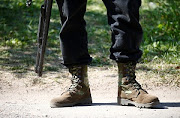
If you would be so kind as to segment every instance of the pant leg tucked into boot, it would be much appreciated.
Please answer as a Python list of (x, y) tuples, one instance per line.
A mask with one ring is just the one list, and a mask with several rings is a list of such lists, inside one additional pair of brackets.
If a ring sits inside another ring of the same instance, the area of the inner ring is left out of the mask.
[(135, 75), (135, 71), (136, 63), (130, 62), (128, 63), (118, 63), (119, 82), (118, 85), (118, 104), (123, 105), (135, 105), (136, 107), (143, 108), (143, 107), (147, 108), (152, 107), (158, 104), (159, 104), (159, 99), (155, 96), (148, 94), (148, 92), (146, 90), (142, 89), (141, 85), (135, 80), (136, 76)]
[(50, 105), (52, 108), (57, 107), (61, 107), (72, 106), (80, 104), (91, 104), (92, 102), (92, 100), (89, 85), (87, 75), (87, 65), (82, 65), (78, 66), (71, 66), (67, 68), (69, 68), (69, 72), (72, 74), (72, 78), (71, 80), (72, 84), (71, 85), (67, 91), (63, 93), (62, 94), (60, 97), (55, 98), (51, 100)]

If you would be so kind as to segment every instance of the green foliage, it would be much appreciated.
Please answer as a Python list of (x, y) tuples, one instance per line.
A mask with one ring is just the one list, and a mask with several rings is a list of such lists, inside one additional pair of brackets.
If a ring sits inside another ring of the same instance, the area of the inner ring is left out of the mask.
[(168, 0), (148, 0), (150, 1), (145, 1), (145, 3), (141, 11), (141, 23), (143, 27), (144, 31), (144, 39), (142, 47), (143, 51), (144, 49), (143, 61), (146, 62), (152, 61), (154, 59), (160, 61), (164, 61), (170, 63), (179, 63), (180, 61), (180, 34), (180, 27), (179, 23), (180, 15), (180, 4), (179, 0), (172, 0), (174, 1)]
[(23, 48), (25, 47), (23, 46), (28, 46), (34, 43), (35, 42), (37, 29), (37, 25), (32, 25), (34, 24), (38, 24), (36, 23), (38, 20), (37, 11), (39, 10), (38, 6), (34, 6), (31, 8), (27, 8), (25, 5), (25, 4), (24, 0), (2, 0), (4, 1), (0, 1), (0, 35), (1, 45), (4, 46), (8, 46), (18, 48), (16, 47)]
[[(0, 65), (1, 67), (13, 70), (26, 70), (33, 67), (35, 63), (36, 51), (36, 42), (40, 7), (43, 1), (44, 0), (33, 0), (33, 5), (30, 7), (25, 7), (25, 0), (1, 0), (0, 4)], [(150, 1), (144, 0), (140, 11), (141, 15), (141, 23), (144, 30), (144, 39), (141, 47), (144, 52), (141, 62), (148, 62), (153, 61), (158, 62), (163, 61), (167, 63), (180, 63), (180, 55), (179, 57), (180, 49), (180, 35), (179, 26), (180, 5), (179, 0), (148, 0)], [(107, 23), (106, 9), (101, 0), (88, 0), (87, 11), (85, 17), (87, 24), (87, 28), (89, 43), (89, 51), (91, 55), (94, 59), (92, 65), (100, 66), (104, 65), (108, 65), (112, 64), (109, 59), (109, 49), (111, 45), (111, 34), (110, 29)], [(45, 65), (45, 69), (49, 71), (50, 70), (56, 71), (60, 64), (58, 60), (58, 58), (61, 53), (59, 46), (59, 31), (61, 27), (60, 23), (59, 12), (56, 4), (54, 2), (53, 7), (51, 21), (49, 32), (48, 47), (46, 53), (46, 61), (49, 65)], [(11, 64), (15, 64), (12, 68)], [(52, 68), (48, 66), (52, 64)], [(59, 63), (53, 63), (58, 61)]]

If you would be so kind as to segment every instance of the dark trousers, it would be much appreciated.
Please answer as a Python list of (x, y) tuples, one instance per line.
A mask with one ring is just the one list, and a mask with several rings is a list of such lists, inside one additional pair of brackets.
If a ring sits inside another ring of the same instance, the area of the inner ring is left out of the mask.
[[(137, 62), (140, 57), (141, 57), (142, 53), (142, 52), (139, 48), (142, 38), (143, 32), (140, 24), (139, 23), (139, 8), (141, 5), (141, 0), (103, 0), (104, 3), (107, 9), (108, 23), (110, 25), (112, 33), (112, 45), (110, 49), (111, 55), (110, 53), (110, 58), (118, 62), (124, 63), (128, 62), (133, 61)], [(84, 15), (86, 10), (87, 0), (57, 0), (57, 3), (59, 8), (62, 25), (62, 28), (60, 32), (61, 46), (62, 53), (63, 57), (63, 64), (67, 66), (69, 65), (80, 64), (88, 64), (90, 63), (92, 59), (89, 54), (88, 52), (88, 48), (87, 33), (85, 27), (86, 27), (86, 23), (84, 19)]]

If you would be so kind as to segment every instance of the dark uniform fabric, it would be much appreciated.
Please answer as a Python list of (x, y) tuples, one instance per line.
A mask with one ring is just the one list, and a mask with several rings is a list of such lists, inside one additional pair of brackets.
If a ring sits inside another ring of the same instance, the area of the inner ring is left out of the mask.
[[(112, 33), (112, 45), (110, 50), (111, 54), (110, 53), (110, 58), (118, 62), (124, 63), (132, 61), (139, 61), (137, 60), (141, 58), (142, 52), (139, 48), (142, 38), (143, 32), (140, 24), (139, 23), (139, 8), (141, 5), (141, 0), (103, 0), (104, 3), (107, 9), (108, 23), (110, 25)], [(62, 53), (63, 57), (63, 64), (67, 66), (69, 65), (84, 64), (89, 64), (92, 60), (88, 52), (88, 48), (87, 33), (85, 28), (86, 24), (85, 20), (84, 19), (84, 15), (86, 10), (87, 0), (57, 0), (57, 3), (59, 8), (62, 25), (62, 28), (60, 32), (61, 46)]]

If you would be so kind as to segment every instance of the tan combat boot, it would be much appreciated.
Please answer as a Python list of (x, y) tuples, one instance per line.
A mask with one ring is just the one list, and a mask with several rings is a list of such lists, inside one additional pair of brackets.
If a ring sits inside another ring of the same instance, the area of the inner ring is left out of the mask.
[(118, 99), (118, 104), (123, 105), (134, 105), (139, 108), (149, 108), (154, 106), (158, 104), (159, 104), (159, 99), (155, 96), (151, 96), (153, 95), (148, 94), (146, 90), (142, 89), (141, 85), (135, 80), (136, 76), (135, 75), (135, 71), (136, 63), (132, 62), (128, 62), (130, 63), (118, 63), (119, 82), (118, 83), (118, 96), (117, 101)]
[(52, 108), (59, 107), (65, 107), (83, 104), (92, 104), (92, 100), (90, 91), (89, 86), (87, 75), (87, 65), (79, 65), (77, 66), (72, 66), (67, 68), (69, 68), (69, 72), (72, 74), (72, 78), (71, 80), (72, 84), (69, 89), (65, 92), (59, 97), (55, 98), (51, 100), (50, 105)]

